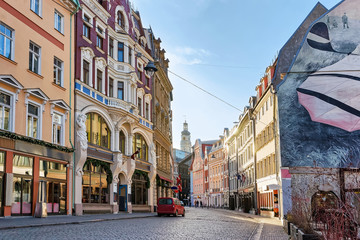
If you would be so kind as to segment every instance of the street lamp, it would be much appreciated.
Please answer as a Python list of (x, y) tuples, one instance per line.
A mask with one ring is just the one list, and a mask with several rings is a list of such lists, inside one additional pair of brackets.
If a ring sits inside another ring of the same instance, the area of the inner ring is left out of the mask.
[(149, 75), (151, 78), (157, 70), (158, 70), (152, 61), (149, 61), (147, 65), (147, 66), (144, 67), (145, 70), (148, 76)]

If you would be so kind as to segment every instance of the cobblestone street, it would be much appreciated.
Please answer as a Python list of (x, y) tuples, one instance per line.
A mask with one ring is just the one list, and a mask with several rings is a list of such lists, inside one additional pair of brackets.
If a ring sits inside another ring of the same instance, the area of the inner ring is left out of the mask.
[[(0, 239), (281, 239), (288, 239), (288, 236), (283, 231), (279, 221), (274, 219), (269, 219), (256, 216), (241, 214), (233, 211), (195, 208), (187, 208), (186, 217), (153, 217), (104, 221), (98, 221), (87, 223), (34, 227), (12, 229), (0, 230)], [(33, 220), (29, 217), (28, 221)]]

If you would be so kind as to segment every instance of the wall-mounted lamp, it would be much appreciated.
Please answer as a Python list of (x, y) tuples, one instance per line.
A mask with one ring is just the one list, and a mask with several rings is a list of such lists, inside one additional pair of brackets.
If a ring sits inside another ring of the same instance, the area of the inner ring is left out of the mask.
[(149, 75), (151, 78), (157, 70), (158, 70), (152, 61), (149, 61), (147, 65), (147, 66), (144, 67), (145, 70), (148, 76)]

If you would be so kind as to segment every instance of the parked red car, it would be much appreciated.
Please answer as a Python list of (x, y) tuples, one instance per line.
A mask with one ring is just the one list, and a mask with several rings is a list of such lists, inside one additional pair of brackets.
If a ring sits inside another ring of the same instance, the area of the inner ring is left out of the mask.
[(176, 216), (181, 215), (184, 217), (185, 217), (185, 211), (184, 206), (179, 199), (175, 198), (164, 197), (162, 198), (158, 198), (157, 206), (157, 210), (158, 216), (167, 215), (172, 215)]

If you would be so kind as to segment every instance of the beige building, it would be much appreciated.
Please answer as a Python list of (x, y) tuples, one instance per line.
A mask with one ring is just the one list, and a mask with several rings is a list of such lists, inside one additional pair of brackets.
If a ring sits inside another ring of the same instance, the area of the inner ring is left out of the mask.
[(267, 68), (264, 77), (260, 80), (260, 84), (256, 87), (257, 95), (257, 102), (253, 111), (253, 116), (255, 119), (255, 146), (256, 168), (256, 174), (258, 197), (257, 201), (260, 212), (263, 215), (279, 216), (279, 192), (280, 180), (277, 176), (280, 169), (275, 157), (276, 147), (275, 149), (276, 143), (274, 135), (277, 119), (276, 110), (276, 96), (271, 84), (271, 80), (273, 76), (276, 62), (274, 65)]
[(222, 137), (215, 143), (214, 143), (208, 155), (208, 161), (209, 183), (209, 200), (210, 198), (209, 205), (212, 207), (224, 207), (224, 189), (226, 186), (223, 175), (225, 171), (224, 160), (224, 153), (223, 144), (224, 138)]
[(165, 58), (165, 50), (160, 47), (161, 42), (160, 38), (156, 39), (153, 34), (151, 34), (153, 42), (153, 56), (155, 60), (155, 65), (158, 70), (154, 75), (153, 79), (154, 85), (153, 84), (154, 98), (153, 116), (154, 124), (154, 142), (156, 149), (157, 160), (156, 158), (157, 173), (156, 180), (157, 197), (171, 197), (173, 193), (171, 189), (173, 176), (173, 163), (171, 155), (172, 153), (172, 112), (171, 108), (172, 94), (173, 87), (169, 79), (168, 74), (169, 60)]
[[(0, 2), (0, 149), (0, 191), (5, 193), (4, 200), (0, 194), (0, 216), (21, 215), (34, 215), (38, 208), (37, 202), (46, 201), (47, 214), (72, 214), (72, 184), (70, 180), (72, 173), (73, 160), (72, 156), (74, 135), (73, 130), (73, 121), (74, 117), (71, 111), (74, 98), (72, 94), (73, 88), (74, 71), (73, 67), (74, 59), (72, 48), (74, 41), (74, 15), (79, 7), (77, 0), (60, 0), (48, 1), (40, 0), (20, 1), (5, 0)], [(3, 184), (4, 179), (7, 184)]]

